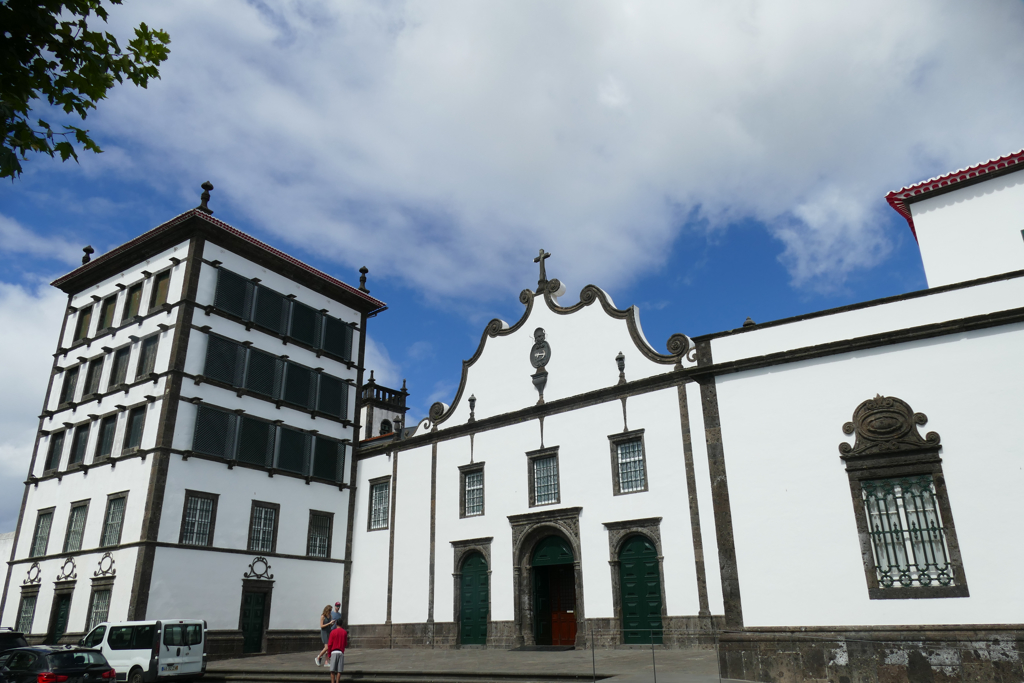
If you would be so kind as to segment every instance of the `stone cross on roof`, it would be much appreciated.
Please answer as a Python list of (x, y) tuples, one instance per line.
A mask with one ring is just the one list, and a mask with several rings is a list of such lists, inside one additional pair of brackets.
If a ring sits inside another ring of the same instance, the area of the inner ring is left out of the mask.
[(552, 255), (546, 251), (542, 248), (540, 248), (538, 257), (533, 259), (534, 263), (539, 263), (540, 269), (540, 273), (538, 283), (538, 288), (542, 287), (547, 281), (545, 265), (544, 260)]

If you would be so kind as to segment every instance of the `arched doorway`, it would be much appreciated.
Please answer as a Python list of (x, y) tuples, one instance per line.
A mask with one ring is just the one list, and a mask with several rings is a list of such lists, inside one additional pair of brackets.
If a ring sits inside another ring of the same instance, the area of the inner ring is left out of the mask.
[(537, 543), (531, 561), (533, 590), (535, 643), (539, 645), (576, 645), (576, 590), (573, 552), (567, 541), (559, 536), (546, 537)]
[(486, 644), (488, 620), (489, 590), (487, 561), (480, 552), (471, 552), (462, 564), (460, 584), (460, 644)]
[(634, 535), (623, 541), (619, 555), (623, 639), (624, 643), (663, 643), (661, 580), (657, 548), (652, 541), (642, 535)]

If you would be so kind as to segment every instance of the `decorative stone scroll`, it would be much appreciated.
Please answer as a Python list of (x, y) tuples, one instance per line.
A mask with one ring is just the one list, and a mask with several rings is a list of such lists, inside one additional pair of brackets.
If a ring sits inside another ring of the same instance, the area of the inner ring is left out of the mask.
[(34, 562), (29, 568), (26, 574), (26, 577), (23, 581), (23, 585), (34, 585), (41, 584), (41, 569), (38, 562)]
[(65, 581), (77, 579), (76, 565), (73, 557), (66, 557), (55, 581)]
[(95, 577), (111, 577), (116, 574), (116, 570), (114, 567), (114, 560), (111, 552), (106, 552), (100, 559), (98, 563), (98, 568), (93, 575)]
[(935, 432), (928, 432), (923, 439), (916, 428), (927, 423), (927, 416), (922, 413), (915, 413), (907, 403), (899, 398), (878, 395), (873, 399), (865, 400), (854, 410), (853, 421), (843, 424), (843, 433), (856, 436), (854, 446), (846, 442), (839, 443), (839, 451), (844, 460), (857, 457), (897, 454), (901, 452), (937, 449), (940, 445), (940, 435)]
[(242, 575), (244, 579), (261, 579), (272, 580), (275, 576), (269, 573), (271, 568), (266, 558), (261, 556), (256, 556), (249, 565), (249, 571)]

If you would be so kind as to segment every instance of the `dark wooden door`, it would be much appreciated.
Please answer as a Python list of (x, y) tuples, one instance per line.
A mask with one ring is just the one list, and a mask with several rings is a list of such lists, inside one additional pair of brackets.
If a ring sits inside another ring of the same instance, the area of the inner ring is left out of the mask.
[(69, 611), (71, 599), (71, 594), (60, 594), (55, 597), (53, 605), (53, 612), (51, 618), (51, 626), (45, 642), (52, 644), (57, 644), (65, 633), (67, 629)]
[(262, 651), (262, 644), (265, 602), (266, 593), (246, 592), (243, 595), (242, 621), (243, 643), (243, 653), (257, 653)]
[(461, 574), (460, 595), (461, 644), (486, 644), (488, 616), (488, 583), (487, 564), (482, 554), (473, 552), (463, 564)]
[(656, 547), (648, 539), (641, 536), (634, 536), (625, 542), (620, 552), (620, 577), (624, 639), (624, 643), (662, 643), (662, 622), (661, 618), (662, 604), (660, 574)]
[(575, 594), (575, 577), (573, 565), (556, 565), (548, 568), (549, 582), (549, 596), (551, 607), (551, 645), (575, 645), (576, 633)]

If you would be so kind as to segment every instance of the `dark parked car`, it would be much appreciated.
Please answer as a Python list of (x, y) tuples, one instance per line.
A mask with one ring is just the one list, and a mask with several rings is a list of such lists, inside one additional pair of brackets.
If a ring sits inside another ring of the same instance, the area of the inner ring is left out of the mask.
[(100, 651), (74, 646), (33, 646), (12, 649), (0, 654), (0, 683), (115, 683), (115, 672)]
[(9, 628), (0, 628), (0, 654), (13, 648), (24, 647), (28, 645), (22, 633), (13, 630)]

